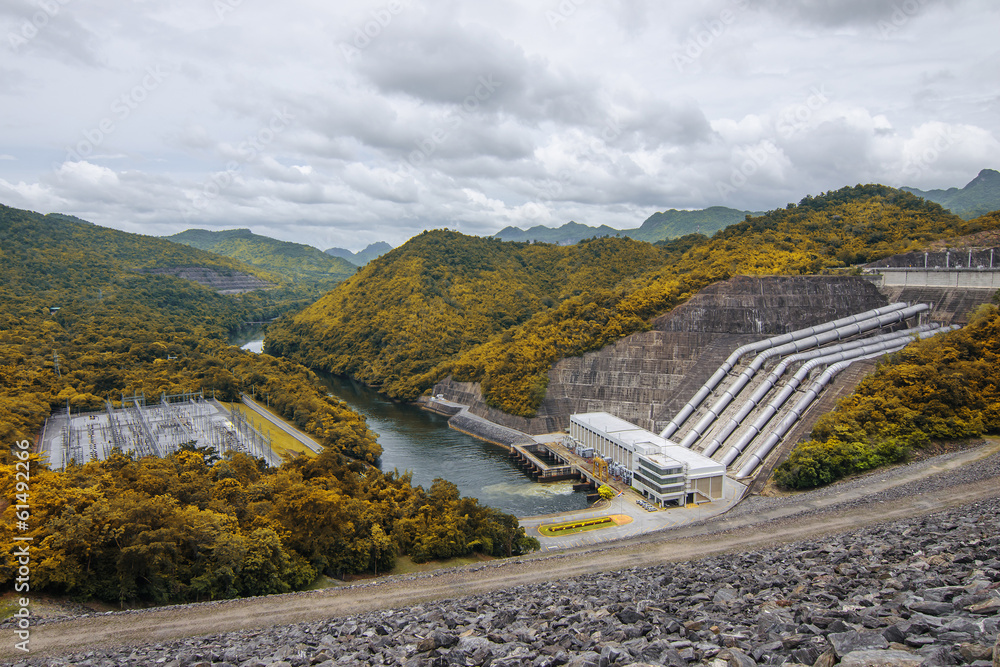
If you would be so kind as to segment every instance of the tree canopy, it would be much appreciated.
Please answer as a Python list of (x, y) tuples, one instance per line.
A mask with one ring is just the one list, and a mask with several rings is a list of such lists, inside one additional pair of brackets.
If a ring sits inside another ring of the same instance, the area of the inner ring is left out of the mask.
[[(307, 587), (321, 572), (333, 575), (391, 569), (398, 554), (408, 554), (417, 562), (478, 552), (495, 556), (517, 555), (538, 547), (537, 539), (527, 538), (514, 517), (460, 496), (454, 484), (436, 479), (429, 490), (412, 486), (408, 475), (381, 472), (327, 450), (312, 459), (300, 457), (276, 469), (241, 453), (234, 453), (210, 466), (199, 452), (182, 451), (164, 458), (132, 458), (119, 452), (102, 462), (91, 462), (59, 474), (33, 463), (30, 490), (31, 530), (17, 535), (33, 538), (31, 589), (115, 603), (192, 601), (286, 592)], [(15, 462), (0, 456), (0, 490), (5, 498), (16, 498)], [(13, 583), (18, 562), (8, 553), (0, 561), (0, 584)], [(5, 508), (0, 536), (10, 543), (15, 525), (13, 505)]]
[[(364, 419), (326, 392), (313, 372), (289, 360), (245, 352), (227, 342), (247, 321), (267, 320), (301, 304), (303, 292), (287, 287), (238, 295), (221, 295), (191, 281), (141, 270), (193, 266), (210, 267), (217, 271), (249, 270), (238, 262), (164, 240), (102, 228), (67, 216), (49, 216), (0, 206), (0, 458), (0, 538), (10, 542), (15, 525), (16, 462), (11, 449), (18, 441), (33, 440), (53, 409), (95, 410), (123, 395), (199, 392), (234, 401), (253, 388), (268, 395), (273, 409), (325, 445), (316, 458), (299, 457), (274, 470), (241, 454), (213, 462), (198, 451), (182, 451), (163, 459), (117, 455), (56, 474), (33, 454), (30, 483), (30, 531), (39, 555), (32, 573), (32, 589), (115, 601), (162, 602), (269, 593), (302, 588), (322, 572), (335, 574), (388, 569), (398, 553), (420, 560), (476, 552), (501, 556), (538, 547), (512, 517), (459, 496), (454, 486), (439, 480), (428, 490), (410, 485), (410, 477), (372, 467), (382, 451)], [(9, 552), (0, 559), (0, 586), (9, 584), (17, 566)]]
[(279, 276), (288, 281), (309, 281), (322, 288), (328, 289), (356, 272), (356, 266), (345, 259), (325, 253), (314, 247), (302, 244), (283, 241), (252, 233), (249, 229), (237, 229), (221, 231), (191, 229), (165, 238), (171, 241), (232, 258)]

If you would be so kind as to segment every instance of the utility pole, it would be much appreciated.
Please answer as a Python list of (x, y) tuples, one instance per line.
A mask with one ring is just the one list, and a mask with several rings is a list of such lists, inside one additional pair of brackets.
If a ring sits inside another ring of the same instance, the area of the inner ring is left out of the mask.
[(59, 359), (58, 354), (55, 350), (53, 353), (54, 363), (55, 370), (59, 379), (61, 379), (61, 374), (59, 364)]

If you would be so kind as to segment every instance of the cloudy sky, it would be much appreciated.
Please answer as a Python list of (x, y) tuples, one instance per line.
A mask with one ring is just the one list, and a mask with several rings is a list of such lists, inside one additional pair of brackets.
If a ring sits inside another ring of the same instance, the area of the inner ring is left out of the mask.
[(498, 0), (476, 3), (453, 0), (287, 0), (281, 3), (258, 0), (0, 0), (0, 204), (46, 212), (63, 212), (127, 231), (164, 235), (190, 228), (246, 228), (285, 240), (357, 250), (379, 239), (397, 245), (424, 229), (446, 227), (473, 234), (492, 234), (506, 226), (558, 225), (569, 221), (635, 228), (655, 210), (719, 205), (761, 211), (844, 185), (872, 182), (928, 188), (963, 186), (983, 168), (1000, 168), (1000, 4), (993, 0)]

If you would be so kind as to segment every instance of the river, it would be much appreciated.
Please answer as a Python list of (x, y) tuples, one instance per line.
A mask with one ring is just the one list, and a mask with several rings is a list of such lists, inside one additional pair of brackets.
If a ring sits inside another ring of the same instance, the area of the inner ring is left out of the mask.
[[(471, 437), (447, 427), (447, 418), (410, 405), (389, 400), (366, 386), (348, 379), (325, 374), (318, 374), (331, 394), (348, 404), (351, 409), (366, 417), (369, 426), (378, 436), (378, 441), (382, 448), (381, 469), (388, 470), (411, 471), (413, 484), (429, 488), (433, 479), (441, 477), (454, 483), (462, 494), (478, 498), (482, 503), (521, 517), (586, 508), (586, 494), (573, 491), (571, 481), (536, 483), (510, 461), (506, 449)], [(259, 353), (263, 341), (251, 341), (242, 347)]]

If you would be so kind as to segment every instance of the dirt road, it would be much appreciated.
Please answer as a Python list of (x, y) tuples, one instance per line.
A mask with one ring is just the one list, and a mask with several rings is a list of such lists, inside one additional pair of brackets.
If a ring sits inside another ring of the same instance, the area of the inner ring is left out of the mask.
[[(834, 507), (844, 500), (835, 496), (805, 504), (808, 514), (788, 516), (788, 507), (727, 519), (723, 518), (662, 533), (646, 535), (605, 547), (557, 555), (495, 562), (470, 568), (455, 569), (417, 578), (391, 578), (361, 586), (207, 604), (54, 621), (32, 629), (31, 656), (64, 654), (90, 647), (141, 645), (185, 637), (311, 621), (381, 609), (409, 606), (427, 601), (454, 598), (603, 571), (688, 560), (721, 553), (750, 550), (847, 531), (877, 523), (917, 516), (1000, 496), (1000, 486), (994, 478), (949, 488), (947, 493), (933, 492), (865, 505), (864, 510)], [(15, 658), (7, 641), (0, 648), (0, 658)]]

